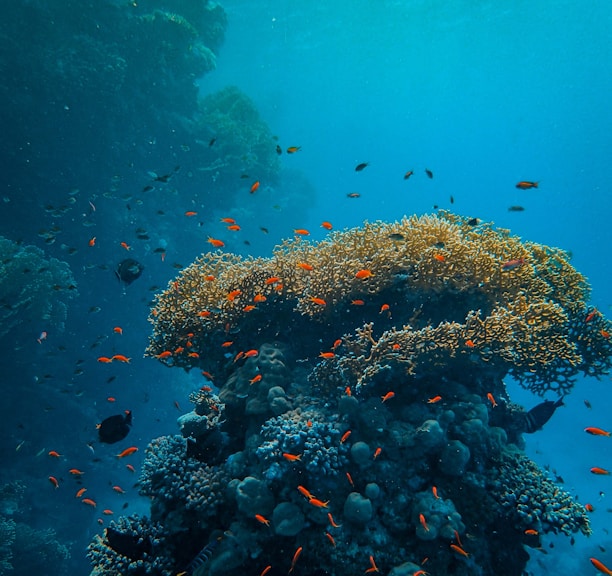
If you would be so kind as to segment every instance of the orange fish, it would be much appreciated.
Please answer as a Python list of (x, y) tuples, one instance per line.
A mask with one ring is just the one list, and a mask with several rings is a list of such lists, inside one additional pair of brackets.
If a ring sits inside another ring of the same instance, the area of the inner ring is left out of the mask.
[(103, 510), (103, 514), (106, 515), (112, 515), (114, 514), (112, 510), (108, 509), (104, 509), (106, 510)]
[(213, 281), (215, 280), (215, 276), (213, 275), (207, 275), (203, 278), (207, 281)]
[(310, 264), (302, 262), (298, 262), (297, 265), (297, 266), (306, 271), (312, 271), (314, 268)]
[(233, 301), (242, 294), (241, 290), (237, 289), (236, 289), (229, 292), (226, 297), (228, 301), (232, 302)]
[(287, 460), (291, 462), (300, 461), (301, 459), (301, 455), (296, 455), (289, 453), (283, 453), (282, 456)]
[(389, 305), (385, 303), (385, 304), (382, 305), (380, 310), (379, 313), (382, 313), (386, 311), (389, 311), (390, 309)]
[(348, 472), (346, 472), (346, 477), (349, 483), (353, 488), (354, 486), (354, 482), (350, 473)]
[(600, 332), (601, 336), (607, 339), (608, 338), (610, 338), (611, 334), (607, 331), (605, 329), (601, 329)]
[(125, 490), (124, 490), (119, 486), (116, 485), (111, 488), (116, 492), (120, 494), (125, 494)]
[(524, 534), (529, 535), (538, 535), (539, 533), (537, 530), (533, 529), (525, 529), (524, 532)]
[(514, 186), (519, 189), (525, 190), (533, 188), (538, 188), (538, 182), (524, 181), (520, 181)]
[(133, 465), (129, 464), (127, 464), (126, 467), (130, 472), (134, 473), (135, 471), (135, 469)]
[(390, 391), (385, 394), (386, 395), (381, 396), (381, 399), (383, 403), (395, 397), (395, 393), (392, 391)]
[(121, 242), (120, 245), (123, 248), (127, 251), (128, 251), (132, 248), (125, 242)]
[(329, 503), (329, 501), (327, 501), (323, 502), (322, 500), (315, 498), (311, 498), (310, 500), (309, 498), (309, 503), (314, 506), (320, 508), (327, 508)]
[(465, 345), (470, 348), (471, 348), (475, 347), (475, 343), (470, 339), (469, 339), (465, 341)]
[(301, 150), (301, 146), (291, 146), (286, 149), (287, 154), (293, 154), (300, 150)]
[(271, 569), (272, 569), (272, 565), (268, 565), (262, 570), (259, 576), (266, 576)]
[(256, 383), (262, 380), (262, 374), (257, 374), (257, 375), (250, 379), (249, 381), (251, 385)]
[(57, 452), (58, 451), (52, 450), (48, 452), (48, 455), (55, 458), (60, 458), (61, 456), (62, 455)]
[(222, 347), (229, 347), (233, 345), (233, 341), (226, 341), (221, 344)]
[(419, 515), (419, 521), (425, 532), (429, 532), (429, 527), (426, 521), (426, 520), (425, 516), (421, 513)]
[(427, 400), (427, 403), (432, 404), (436, 403), (442, 400), (442, 397), (439, 395), (437, 395)]
[(195, 358), (199, 358), (199, 354), (195, 352), (190, 352), (189, 354), (188, 352), (188, 357)]
[(224, 223), (229, 224), (231, 225), (236, 223), (236, 220), (232, 218), (228, 217), (224, 218), (221, 218), (220, 221)]
[(113, 328), (113, 332), (118, 333), (116, 334), (122, 335), (123, 333), (123, 332), (122, 328), (117, 326)]
[(248, 312), (252, 311), (257, 308), (256, 307), (255, 305), (246, 305), (243, 309), (243, 311), (248, 313)]
[(97, 506), (95, 501), (89, 498), (85, 498), (81, 500), (81, 502), (94, 508)]
[(106, 400), (111, 403), (112, 403), (116, 402), (116, 398), (114, 397), (107, 397), (107, 399)]
[(322, 306), (326, 306), (326, 302), (324, 299), (315, 297), (310, 297), (310, 301), (311, 301), (315, 304)]
[(400, 349), (401, 348), (400, 344), (396, 343), (395, 342), (392, 346), (392, 349), (395, 350), (395, 351)]
[(487, 398), (493, 407), (497, 407), (498, 405), (494, 397), (491, 393), (487, 393)]
[(112, 361), (116, 360), (125, 363), (130, 363), (130, 361), (131, 359), (123, 355), (119, 354), (118, 355), (114, 355), (111, 359)]
[(250, 188), (250, 192), (251, 194), (255, 193), (260, 186), (260, 182), (259, 181), (255, 181)]
[(609, 475), (610, 473), (610, 471), (599, 467), (594, 467), (590, 469), (590, 472), (597, 475)]
[(341, 436), (340, 443), (343, 443), (348, 439), (352, 432), (350, 431), (352, 430), (348, 430)]
[(377, 447), (373, 455), (373, 459), (376, 460), (380, 455), (382, 451), (382, 449), (381, 447)]
[(325, 535), (335, 548), (336, 544), (335, 541), (333, 537), (329, 532), (325, 532)]
[(97, 357), (97, 361), (101, 363), (111, 363), (112, 361), (112, 359), (107, 357), (102, 356), (98, 358)]
[(331, 526), (335, 528), (339, 528), (342, 526), (340, 525), (339, 525), (335, 522), (331, 513), (329, 511), (327, 515), (327, 516)]
[(269, 285), (274, 284), (280, 281), (280, 277), (273, 276), (266, 279), (264, 283), (265, 285)]
[(435, 498), (438, 499), (440, 498), (438, 494), (437, 488), (436, 486), (432, 486), (432, 492)]
[(363, 306), (365, 304), (364, 300), (360, 299), (355, 299), (351, 301), (351, 305), (359, 306)]
[(365, 572), (368, 573), (379, 572), (379, 570), (372, 555), (370, 555), (369, 558), (370, 564), (370, 568), (366, 569)]
[(155, 356), (156, 358), (160, 359), (164, 359), (169, 357), (172, 356), (172, 352), (167, 350)]
[(76, 492), (75, 497), (75, 498), (79, 498), (88, 490), (85, 488), (81, 488)]
[(462, 547), (454, 544), (451, 544), (450, 547), (452, 550), (461, 555), (465, 557), (469, 557), (469, 553), (465, 551)]
[(334, 350), (338, 348), (342, 343), (342, 340), (340, 339), (336, 339), (338, 340), (335, 340), (331, 348)]
[(84, 474), (85, 473), (79, 470), (80, 469), (73, 468), (69, 470), (69, 472), (70, 474), (76, 476), (80, 476)]
[(359, 271), (355, 274), (355, 278), (360, 279), (366, 279), (374, 276), (374, 275), (371, 270), (367, 269), (363, 269)]
[(53, 476), (49, 476), (48, 478), (51, 483), (56, 489), (59, 488), (59, 483), (57, 479)]
[(231, 225), (227, 226), (227, 230), (230, 231), (240, 231), (241, 229), (241, 227), (239, 225), (235, 224), (233, 225)]
[(593, 308), (587, 315), (585, 318), (585, 323), (587, 323), (593, 320), (596, 316), (600, 314), (600, 313), (597, 308)]
[(299, 484), (297, 488), (300, 493), (309, 500), (314, 498), (314, 496), (304, 487), (300, 485)]
[(345, 389), (345, 395), (347, 396), (351, 396), (352, 394), (351, 388), (348, 386), (346, 386)]
[(188, 217), (192, 217), (197, 215), (197, 212), (195, 211), (187, 211), (183, 214)]
[(95, 246), (96, 241), (96, 237), (93, 237), (88, 241), (88, 245), (91, 247)]
[(288, 572), (289, 575), (294, 569), (296, 563), (303, 549), (302, 546), (298, 547), (292, 559), (291, 566)]
[(264, 295), (260, 294), (256, 294), (253, 299), (254, 302), (257, 303), (261, 303), (266, 301), (267, 299)]
[(335, 357), (335, 354), (332, 352), (321, 352), (318, 356), (324, 359), (330, 359)]
[(611, 570), (601, 562), (595, 558), (590, 558), (590, 561), (595, 568), (601, 572), (609, 576), (612, 576), (612, 570)]
[(256, 349), (252, 349), (244, 353), (244, 356), (247, 358), (255, 357), (258, 355), (258, 351)]
[(306, 236), (310, 235), (310, 232), (308, 230), (304, 229), (294, 229), (294, 234), (299, 235)]
[(214, 247), (216, 248), (220, 248), (225, 246), (224, 242), (218, 239), (217, 239), (210, 237), (209, 237), (207, 241), (209, 243)]
[(254, 514), (256, 515), (254, 516), (257, 521), (267, 526), (270, 526), (270, 521), (262, 515), (258, 514)]
[(333, 227), (331, 223), (326, 221), (323, 221), (320, 226), (327, 230), (332, 230)]
[(445, 261), (445, 257), (443, 255), (439, 254), (434, 254), (434, 259), (440, 262), (444, 262)]
[(132, 454), (138, 451), (137, 447), (132, 446), (132, 447), (127, 448), (121, 452), (122, 453), (116, 455), (118, 459), (119, 458), (123, 458)]
[(607, 431), (600, 428), (594, 427), (588, 427), (583, 430), (589, 434), (594, 435), (605, 436), (610, 437), (611, 433)]

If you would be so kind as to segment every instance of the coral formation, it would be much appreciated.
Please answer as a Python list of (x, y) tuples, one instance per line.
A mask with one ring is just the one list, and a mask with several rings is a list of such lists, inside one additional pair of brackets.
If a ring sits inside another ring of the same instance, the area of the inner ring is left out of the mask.
[(178, 573), (196, 565), (204, 574), (236, 576), (249, 567), (299, 573), (303, 566), (332, 574), (379, 571), (399, 575), (417, 573), (426, 558), (429, 574), (496, 575), (502, 562), (507, 576), (522, 575), (529, 556), (525, 547), (539, 548), (547, 532), (590, 534), (587, 512), (520, 451), (526, 413), (510, 401), (502, 378), (510, 373), (535, 393), (568, 392), (577, 373), (602, 374), (610, 367), (609, 323), (602, 315), (585, 323), (588, 292), (586, 280), (572, 268), (563, 252), (524, 242), (490, 226), (444, 213), (390, 224), (377, 223), (333, 235), (315, 246), (299, 240), (284, 242), (270, 259), (244, 259), (219, 252), (205, 255), (181, 273), (175, 284), (156, 300), (151, 318), (154, 328), (148, 352), (169, 366), (198, 367), (214, 383), (190, 394), (195, 410), (179, 419), (183, 436), (157, 438), (148, 448), (140, 482), (141, 493), (152, 498), (151, 517), (167, 538), (163, 559)]
[(68, 264), (53, 258), (46, 259), (42, 250), (33, 246), (23, 246), (0, 236), (0, 338), (22, 326), (38, 332), (43, 328), (51, 328), (62, 329), (66, 318), (68, 301), (76, 295), (76, 285)]

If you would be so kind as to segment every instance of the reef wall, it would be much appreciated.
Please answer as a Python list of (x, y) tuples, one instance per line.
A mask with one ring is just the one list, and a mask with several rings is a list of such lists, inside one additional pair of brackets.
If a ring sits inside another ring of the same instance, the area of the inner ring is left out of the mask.
[(95, 574), (253, 574), (386, 572), (395, 576), (409, 575), (423, 569), (432, 574), (519, 576), (527, 563), (529, 547), (540, 548), (543, 533), (591, 533), (585, 509), (523, 454), (521, 433), (527, 431), (524, 409), (511, 402), (502, 379), (509, 374), (535, 393), (569, 394), (576, 374), (603, 375), (611, 365), (610, 322), (588, 307), (589, 287), (562, 251), (521, 240), (478, 220), (442, 213), (334, 233), (315, 245), (296, 239), (283, 243), (269, 259), (242, 258), (220, 252), (205, 254), (182, 272), (156, 300), (150, 318), (154, 328), (147, 354), (170, 366), (200, 369), (210, 382), (190, 395), (194, 410), (178, 419), (181, 435), (159, 438), (150, 443), (141, 477), (141, 492), (152, 499), (151, 519), (132, 517), (115, 522), (89, 546)]

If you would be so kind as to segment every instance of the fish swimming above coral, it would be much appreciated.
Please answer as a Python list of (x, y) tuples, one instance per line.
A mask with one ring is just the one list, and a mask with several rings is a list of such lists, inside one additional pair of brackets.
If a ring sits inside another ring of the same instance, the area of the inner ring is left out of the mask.
[(531, 433), (538, 431), (548, 422), (558, 407), (564, 405), (563, 400), (564, 396), (555, 401), (547, 400), (535, 406), (525, 414), (525, 419), (524, 423), (525, 427), (524, 432)]
[(115, 273), (119, 280), (126, 285), (130, 285), (135, 280), (139, 278), (144, 270), (144, 266), (140, 263), (132, 258), (128, 258), (121, 261), (115, 270)]
[(130, 410), (126, 410), (124, 414), (120, 414), (108, 417), (97, 426), (99, 438), (100, 442), (111, 444), (121, 441), (127, 436), (130, 430), (132, 422), (132, 413)]

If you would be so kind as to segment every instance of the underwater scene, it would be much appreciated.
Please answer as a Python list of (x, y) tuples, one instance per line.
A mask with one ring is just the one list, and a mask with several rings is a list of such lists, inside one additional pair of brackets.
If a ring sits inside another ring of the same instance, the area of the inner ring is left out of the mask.
[(612, 574), (612, 334), (610, 281), (612, 4), (606, 1), (370, 0), (307, 2), (269, 0), (11, 0), (0, 19), (3, 189), (0, 198), (0, 389), (0, 576), (42, 575), (57, 576), (540, 576), (550, 574)]

